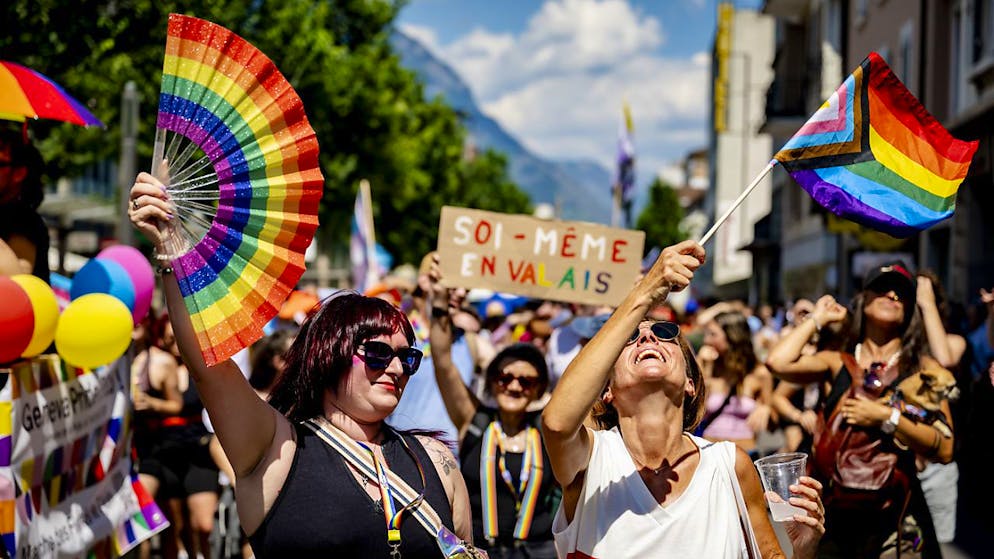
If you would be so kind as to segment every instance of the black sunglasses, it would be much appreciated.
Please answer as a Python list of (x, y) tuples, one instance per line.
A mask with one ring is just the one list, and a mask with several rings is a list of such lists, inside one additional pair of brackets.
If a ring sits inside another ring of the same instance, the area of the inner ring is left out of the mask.
[(367, 366), (375, 370), (386, 370), (395, 357), (399, 358), (405, 374), (409, 376), (414, 374), (420, 366), (423, 355), (422, 351), (412, 347), (403, 348), (395, 351), (391, 346), (386, 343), (377, 341), (368, 341), (358, 345), (363, 351), (362, 355)]
[[(659, 321), (651, 324), (650, 329), (653, 335), (661, 341), (671, 341), (677, 338), (680, 332), (679, 326), (673, 322), (665, 321)], [(631, 344), (637, 341), (641, 334), (641, 328), (637, 327), (629, 338), (626, 344)]]
[(508, 373), (503, 373), (494, 380), (503, 389), (508, 387), (513, 381), (517, 380), (522, 390), (527, 391), (539, 385), (540, 380), (538, 377), (524, 376), (518, 376)]

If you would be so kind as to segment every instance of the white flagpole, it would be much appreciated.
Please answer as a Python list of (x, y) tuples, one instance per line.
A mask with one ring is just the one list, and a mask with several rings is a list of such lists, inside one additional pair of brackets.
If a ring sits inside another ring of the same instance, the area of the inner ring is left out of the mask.
[(702, 237), (698, 244), (703, 245), (708, 242), (717, 230), (743, 202), (746, 198), (773, 169), (778, 163), (777, 159), (772, 159), (767, 165), (753, 180), (739, 196), (728, 210), (719, 218), (715, 222), (712, 226)]
[(373, 286), (379, 279), (377, 270), (376, 253), (375, 229), (373, 219), (370, 185), (368, 180), (362, 179), (359, 186), (360, 190), (360, 194), (365, 215), (365, 220), (368, 225), (368, 229), (365, 233), (366, 244), (365, 248), (367, 257), (366, 286), (367, 289)]

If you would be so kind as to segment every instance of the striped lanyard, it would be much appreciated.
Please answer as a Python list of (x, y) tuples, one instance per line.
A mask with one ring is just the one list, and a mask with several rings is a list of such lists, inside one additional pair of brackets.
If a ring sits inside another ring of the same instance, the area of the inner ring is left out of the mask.
[(526, 540), (529, 534), (538, 500), (538, 496), (543, 474), (543, 461), (539, 431), (533, 427), (526, 427), (526, 445), (523, 457), (518, 487), (514, 486), (512, 477), (505, 465), (505, 451), (501, 439), (503, 434), (499, 421), (493, 421), (485, 431), (482, 442), (480, 471), (484, 537), (492, 544), (496, 541), (498, 530), (496, 469), (515, 499), (517, 519), (514, 534), (515, 540)]
[[(359, 446), (368, 451), (372, 459), (381, 496), (381, 502), (387, 529), (387, 540), (390, 547), (390, 555), (392, 559), (400, 559), (401, 534), (400, 530), (403, 513), (408, 510), (418, 506), (423, 501), (424, 495), (423, 489), (418, 497), (398, 510), (394, 498), (396, 490), (392, 489), (389, 479), (390, 470), (386, 462), (379, 459), (373, 449), (360, 441), (355, 441)], [(400, 439), (405, 449), (413, 458), (421, 476), (422, 488), (426, 486), (425, 474), (420, 462), (402, 435)]]

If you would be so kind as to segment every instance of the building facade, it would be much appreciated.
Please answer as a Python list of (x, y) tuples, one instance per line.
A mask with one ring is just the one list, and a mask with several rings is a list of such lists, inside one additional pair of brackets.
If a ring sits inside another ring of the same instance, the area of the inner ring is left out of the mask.
[[(712, 123), (710, 136), (711, 184), (704, 206), (712, 222), (729, 208), (743, 190), (768, 162), (771, 149), (771, 135), (759, 130), (765, 111), (765, 93), (772, 79), (774, 19), (755, 10), (737, 9), (730, 3), (721, 3), (718, 8), (718, 24), (713, 52)], [(704, 273), (704, 292), (721, 297), (751, 299), (750, 280), (753, 275), (752, 254), (744, 248), (753, 241), (755, 223), (770, 212), (770, 179), (766, 178), (717, 232), (709, 249), (709, 264)]]

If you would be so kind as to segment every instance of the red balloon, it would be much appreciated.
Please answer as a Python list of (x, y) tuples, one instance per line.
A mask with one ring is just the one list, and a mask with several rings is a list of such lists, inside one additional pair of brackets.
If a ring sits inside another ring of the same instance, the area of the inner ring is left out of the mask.
[(34, 328), (34, 313), (30, 298), (24, 289), (8, 277), (0, 276), (0, 307), (0, 363), (7, 363), (17, 360), (30, 343)]

